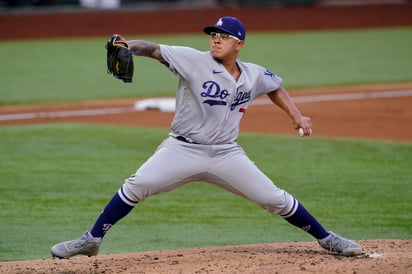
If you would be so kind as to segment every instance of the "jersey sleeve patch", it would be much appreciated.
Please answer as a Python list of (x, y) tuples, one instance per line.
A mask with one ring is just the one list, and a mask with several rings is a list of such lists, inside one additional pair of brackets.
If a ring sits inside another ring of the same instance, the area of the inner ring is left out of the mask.
[(269, 70), (267, 68), (264, 73), (266, 75), (272, 78), (275, 78), (275, 74)]

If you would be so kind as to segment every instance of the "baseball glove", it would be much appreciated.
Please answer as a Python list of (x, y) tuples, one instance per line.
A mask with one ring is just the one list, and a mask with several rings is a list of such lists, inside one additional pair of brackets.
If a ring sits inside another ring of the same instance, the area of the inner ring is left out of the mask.
[(128, 45), (126, 41), (121, 35), (113, 34), (107, 42), (105, 46), (107, 50), (107, 71), (109, 74), (113, 74), (114, 77), (121, 80), (126, 83), (132, 82), (133, 72), (134, 68), (133, 59), (133, 54), (129, 51)]

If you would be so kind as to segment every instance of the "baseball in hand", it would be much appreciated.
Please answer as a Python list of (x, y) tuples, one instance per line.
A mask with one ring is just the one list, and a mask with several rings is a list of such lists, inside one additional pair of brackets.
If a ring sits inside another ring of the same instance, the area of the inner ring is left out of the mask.
[[(304, 130), (301, 128), (300, 129), (299, 127), (298, 132), (301, 137), (304, 137)], [(310, 134), (309, 135), (313, 134), (312, 133), (312, 129), (310, 128), (309, 132)]]

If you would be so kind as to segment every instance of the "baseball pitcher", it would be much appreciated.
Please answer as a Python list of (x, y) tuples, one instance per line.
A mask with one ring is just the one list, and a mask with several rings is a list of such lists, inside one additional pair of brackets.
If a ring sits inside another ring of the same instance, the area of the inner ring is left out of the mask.
[[(80, 254), (91, 256), (97, 255), (103, 238), (113, 225), (128, 214), (136, 205), (152, 195), (172, 190), (188, 183), (201, 181), (215, 185), (255, 203), (274, 215), (279, 215), (291, 224), (300, 228), (314, 237), (322, 247), (332, 253), (348, 256), (363, 254), (361, 246), (354, 242), (325, 229), (305, 208), (299, 201), (286, 191), (276, 186), (249, 158), (237, 141), (239, 130), (239, 123), (253, 100), (264, 94), (290, 117), (295, 129), (301, 131), (304, 137), (309, 137), (312, 132), (312, 123), (310, 118), (302, 115), (282, 85), (282, 80), (278, 75), (259, 65), (238, 60), (238, 56), (245, 43), (246, 31), (242, 22), (234, 17), (226, 16), (218, 19), (214, 25), (206, 26), (203, 31), (210, 36), (210, 51), (201, 51), (188, 47), (159, 44), (151, 41), (137, 40), (126, 41), (119, 34), (114, 39), (120, 41), (123, 48), (127, 48), (134, 56), (145, 56), (158, 61), (169, 69), (178, 79), (178, 86), (176, 94), (176, 108), (170, 132), (154, 153), (115, 193), (98, 218), (91, 229), (78, 239), (55, 244), (51, 249), (52, 257), (67, 258)], [(125, 80), (120, 74), (115, 77)]]

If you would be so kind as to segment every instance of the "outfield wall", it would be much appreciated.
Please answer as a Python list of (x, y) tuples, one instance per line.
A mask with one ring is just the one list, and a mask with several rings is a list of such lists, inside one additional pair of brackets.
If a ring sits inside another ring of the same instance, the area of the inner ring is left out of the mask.
[(340, 6), (302, 6), (280, 7), (273, 6), (267, 7), (222, 7), (195, 9), (166, 9), (144, 10), (131, 9), (127, 10), (100, 11), (86, 10), (25, 13), (0, 14), (0, 40), (15, 39), (50, 38), (77, 37), (108, 36), (113, 33), (119, 33), (129, 36), (136, 36), (145, 34), (200, 33), (205, 25), (213, 23), (219, 16), (228, 15), (239, 17), (246, 25), (248, 31), (284, 31), (307, 30), (329, 30), (361, 28), (412, 26), (412, 3), (404, 4), (366, 5)]

